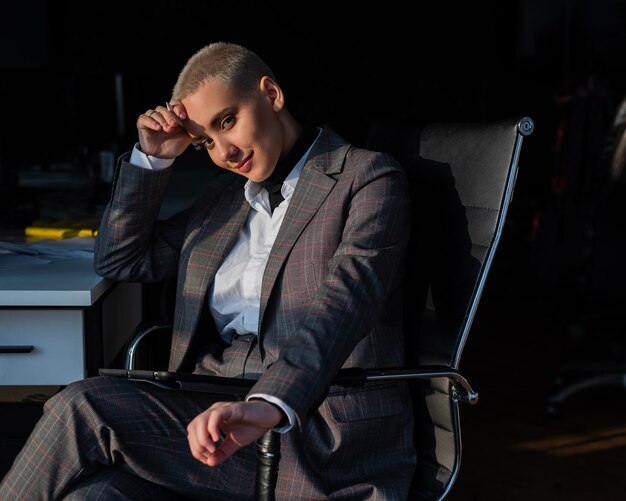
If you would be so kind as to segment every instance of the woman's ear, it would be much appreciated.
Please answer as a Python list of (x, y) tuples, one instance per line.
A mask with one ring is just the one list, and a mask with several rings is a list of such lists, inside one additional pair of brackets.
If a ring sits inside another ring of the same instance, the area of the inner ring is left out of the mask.
[(266, 95), (270, 102), (274, 111), (280, 111), (284, 106), (284, 95), (279, 85), (271, 78), (267, 76), (263, 76), (260, 81), (260, 87), (261, 91)]

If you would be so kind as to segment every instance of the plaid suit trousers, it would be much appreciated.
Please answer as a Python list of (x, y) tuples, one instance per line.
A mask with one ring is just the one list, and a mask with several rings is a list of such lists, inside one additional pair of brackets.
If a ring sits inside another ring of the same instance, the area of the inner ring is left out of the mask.
[(122, 378), (94, 377), (71, 384), (46, 402), (43, 415), (0, 486), (0, 500), (40, 501), (52, 499), (100, 499), (108, 501), (118, 499), (166, 499), (170, 501), (178, 498), (230, 500), (254, 498), (255, 445), (242, 450), (219, 467), (212, 468), (195, 461), (188, 448), (186, 424), (218, 399), (213, 395), (164, 389), (146, 382), (130, 381)]

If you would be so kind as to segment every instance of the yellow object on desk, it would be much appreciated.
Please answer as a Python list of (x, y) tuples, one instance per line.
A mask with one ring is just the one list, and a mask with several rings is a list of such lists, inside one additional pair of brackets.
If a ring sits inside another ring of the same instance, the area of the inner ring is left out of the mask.
[(97, 235), (97, 230), (87, 229), (61, 228), (35, 226), (29, 226), (25, 228), (25, 236), (54, 239), (60, 239), (80, 236), (79, 237), (87, 236), (94, 237)]

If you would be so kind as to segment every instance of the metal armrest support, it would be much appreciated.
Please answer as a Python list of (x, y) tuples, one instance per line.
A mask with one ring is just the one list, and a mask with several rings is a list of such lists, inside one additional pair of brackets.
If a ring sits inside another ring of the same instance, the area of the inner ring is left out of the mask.
[[(407, 379), (418, 379), (447, 378), (452, 384), (452, 397), (457, 400), (471, 404), (478, 404), (478, 393), (474, 391), (468, 381), (456, 370), (447, 366), (423, 366), (419, 368), (385, 369), (367, 369), (357, 368), (341, 369), (332, 383), (346, 387), (356, 387), (364, 385), (368, 381)], [(172, 329), (172, 324), (157, 324), (140, 330), (129, 344), (126, 355), (125, 369), (134, 369), (136, 353), (141, 342), (149, 335), (168, 331)]]
[(347, 387), (354, 387), (363, 385), (368, 381), (395, 380), (400, 379), (418, 379), (447, 378), (451, 383), (451, 388), (452, 396), (455, 400), (465, 402), (473, 405), (478, 403), (478, 393), (474, 391), (467, 380), (456, 370), (446, 366), (424, 366), (420, 368), (386, 369), (363, 369), (357, 368), (340, 370), (334, 382), (336, 384)]
[(127, 349), (124, 369), (134, 369), (136, 362), (136, 355), (139, 344), (143, 341), (146, 336), (156, 333), (166, 332), (172, 329), (172, 324), (157, 324), (144, 329), (140, 330), (131, 341)]

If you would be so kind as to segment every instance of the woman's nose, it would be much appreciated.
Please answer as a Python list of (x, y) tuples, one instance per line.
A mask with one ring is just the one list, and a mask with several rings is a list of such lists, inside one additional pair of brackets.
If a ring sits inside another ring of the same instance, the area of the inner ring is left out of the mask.
[(217, 153), (218, 159), (222, 162), (226, 163), (232, 160), (236, 157), (237, 152), (237, 148), (233, 144), (226, 141), (216, 141), (215, 145), (215, 149)]

